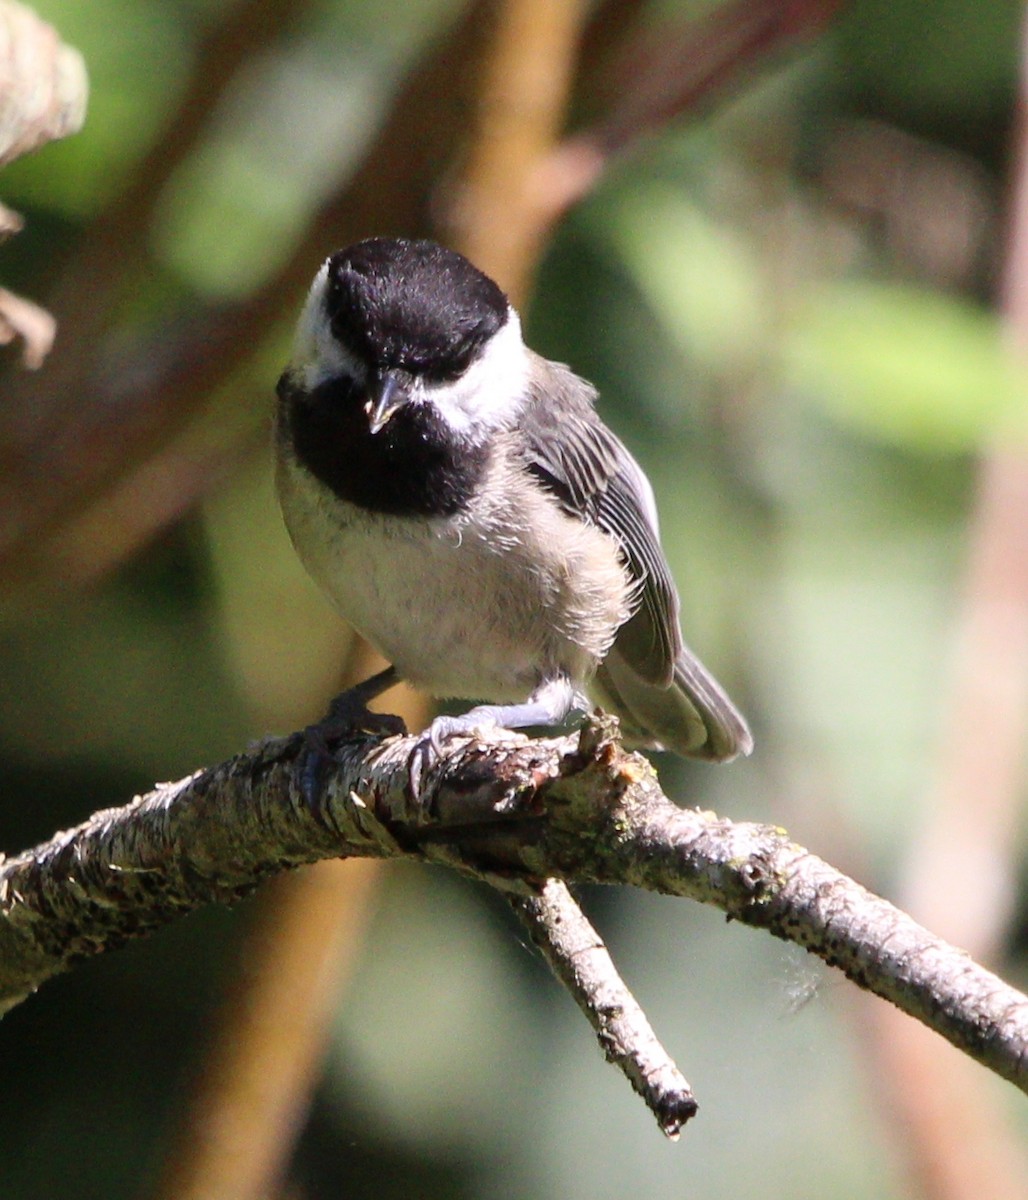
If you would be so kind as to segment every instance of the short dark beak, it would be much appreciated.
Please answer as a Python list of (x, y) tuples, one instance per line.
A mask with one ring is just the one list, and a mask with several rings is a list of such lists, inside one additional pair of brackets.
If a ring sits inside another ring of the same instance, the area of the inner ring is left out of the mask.
[(371, 433), (376, 434), (385, 426), (394, 414), (409, 398), (410, 379), (405, 372), (390, 369), (374, 372), (370, 378), (368, 388), (368, 400), (364, 408), (368, 415)]

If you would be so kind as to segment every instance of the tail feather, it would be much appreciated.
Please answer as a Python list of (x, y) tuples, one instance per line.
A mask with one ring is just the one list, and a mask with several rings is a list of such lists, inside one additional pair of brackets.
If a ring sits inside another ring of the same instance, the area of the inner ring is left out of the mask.
[(600, 705), (619, 716), (626, 739), (631, 744), (650, 749), (668, 749), (684, 756), (723, 762), (752, 751), (753, 741), (746, 722), (716, 680), (686, 648), (677, 659), (671, 686), (663, 687), (644, 681), (621, 656), (616, 643), (598, 670), (590, 688), (591, 695)]

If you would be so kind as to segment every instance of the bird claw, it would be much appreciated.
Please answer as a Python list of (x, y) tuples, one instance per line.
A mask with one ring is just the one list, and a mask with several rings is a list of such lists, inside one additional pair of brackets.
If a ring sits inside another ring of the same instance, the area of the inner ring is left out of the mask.
[(422, 805), (422, 785), (426, 774), (441, 758), (445, 741), (454, 736), (465, 735), (496, 724), (495, 720), (473, 710), (461, 716), (437, 715), (418, 740), (409, 758), (410, 795), (417, 804)]
[(427, 734), (418, 740), (408, 759), (409, 793), (412, 800), (421, 808), (423, 802), (422, 787), (424, 776), (439, 758), (439, 752), (433, 743), (430, 733)]
[(395, 714), (373, 712), (369, 710), (361, 697), (350, 692), (344, 692), (333, 699), (325, 716), (316, 725), (308, 727), (307, 733), (317, 731), (316, 736), (321, 736), (326, 743), (330, 739), (338, 741), (361, 734), (384, 737), (407, 734), (407, 729), (403, 718)]
[(358, 689), (343, 693), (333, 699), (326, 714), (320, 721), (306, 727), (302, 733), (306, 749), (306, 758), (301, 771), (301, 785), (307, 806), (314, 815), (318, 816), (320, 799), (328, 771), (339, 761), (333, 746), (345, 740), (360, 736), (387, 737), (407, 734), (406, 724), (400, 716), (369, 711), (360, 694), (354, 694)]
[(305, 749), (304, 759), (300, 774), (301, 789), (307, 808), (315, 817), (319, 817), (319, 804), (329, 768), (335, 760), (326, 740), (316, 726), (308, 726), (303, 733)]

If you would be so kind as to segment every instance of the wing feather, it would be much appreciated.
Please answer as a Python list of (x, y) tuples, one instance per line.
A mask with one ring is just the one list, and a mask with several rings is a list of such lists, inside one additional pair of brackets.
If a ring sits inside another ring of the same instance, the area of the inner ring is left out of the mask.
[(652, 489), (634, 458), (594, 412), (595, 391), (565, 368), (535, 356), (537, 391), (522, 414), (521, 427), (527, 439), (528, 469), (570, 515), (595, 525), (617, 541), (639, 598), (634, 613), (618, 632), (615, 646), (624, 663), (648, 683), (669, 687), (682, 650), (678, 598), (660, 542)]

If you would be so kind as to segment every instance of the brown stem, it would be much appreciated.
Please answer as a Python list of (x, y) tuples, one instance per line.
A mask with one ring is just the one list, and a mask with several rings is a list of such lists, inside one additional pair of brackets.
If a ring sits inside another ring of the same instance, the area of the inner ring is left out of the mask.
[(644, 1012), (622, 980), (606, 948), (562, 881), (550, 878), (534, 895), (512, 895), (508, 899), (553, 971), (594, 1028), (607, 1061), (617, 1065), (657, 1119), (662, 1132), (673, 1141), (678, 1139), (682, 1126), (699, 1110), (691, 1088), (654, 1034)]
[(746, 80), (758, 65), (819, 35), (843, 7), (843, 0), (733, 0), (674, 28), (664, 21), (654, 30), (643, 31), (610, 70), (606, 89), (609, 100), (607, 114), (565, 140), (541, 166), (535, 188), (540, 223), (546, 228), (593, 189), (613, 157), (622, 154), (684, 113), (695, 113), (701, 106)]
[(495, 36), (485, 66), (476, 127), (463, 179), (457, 189), (451, 219), (455, 244), (485, 272), (495, 278), (517, 304), (524, 302), (539, 255), (544, 231), (538, 220), (532, 186), (539, 163), (551, 152), (561, 128), (576, 61), (576, 51), (588, 7), (583, 0), (509, 0), (499, 10)]
[(203, 1066), (154, 1191), (155, 1200), (207, 1200), (211, 1197), (258, 1198), (270, 1196), (281, 1181), (295, 1135), (306, 1115), (312, 1083), (319, 1072), (331, 1018), (346, 975), (351, 971), (364, 942), (379, 873), (379, 863), (369, 861), (324, 862), (274, 880), (262, 895), (260, 907), (239, 954), (239, 969), (223, 1003)]
[[(236, 1200), (258, 1200), (271, 1195), (282, 1177), (307, 1113), (329, 1035), (328, 1028), (364, 945), (381, 876), (381, 863), (370, 859), (345, 863), (327, 861), (279, 878), (263, 896), (239, 954), (239, 966), (229, 985), (203, 1067), (184, 1106), (183, 1117), (165, 1157), (154, 1200), (198, 1200), (229, 1195)], [(412, 728), (420, 728), (429, 718), (425, 700), (408, 689), (396, 689), (392, 706)], [(345, 673), (348, 682), (356, 682), (382, 668), (378, 657), (358, 638)]]

